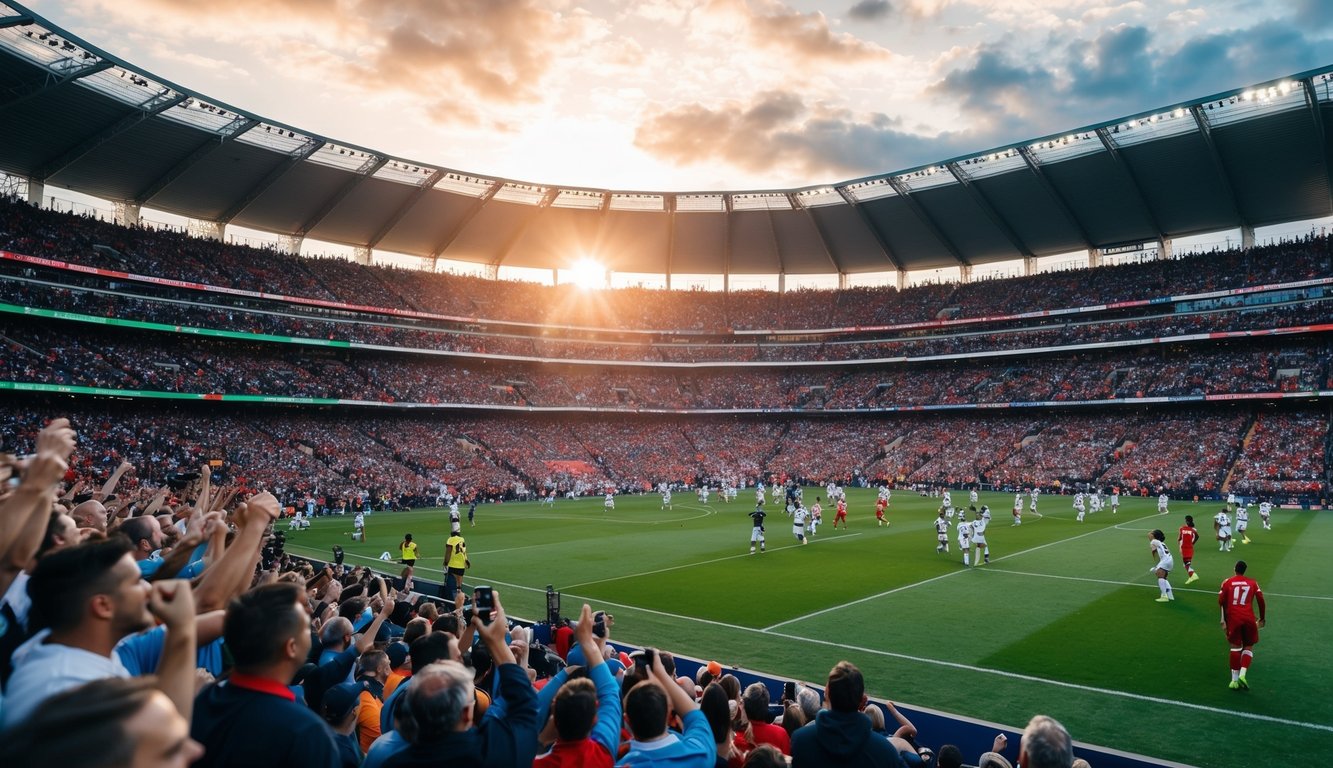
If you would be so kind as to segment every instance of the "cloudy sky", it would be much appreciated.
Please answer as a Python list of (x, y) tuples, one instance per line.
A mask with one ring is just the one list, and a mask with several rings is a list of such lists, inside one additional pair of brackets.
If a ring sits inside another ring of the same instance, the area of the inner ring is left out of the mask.
[(805, 186), (896, 170), (1142, 111), (1333, 63), (1333, 0), (718, 0), (29, 0), (28, 6), (91, 43), (169, 80), (274, 120), (425, 163), (543, 183), (644, 190), (760, 189)]

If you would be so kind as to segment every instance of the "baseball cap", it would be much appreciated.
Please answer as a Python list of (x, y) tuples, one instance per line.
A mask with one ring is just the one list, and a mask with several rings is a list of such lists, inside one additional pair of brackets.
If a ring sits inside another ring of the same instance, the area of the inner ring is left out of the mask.
[(719, 662), (715, 661), (710, 661), (707, 665), (707, 669), (710, 675), (711, 675), (715, 678), (722, 676), (722, 668)]
[(403, 666), (407, 659), (409, 654), (408, 646), (404, 643), (400, 642), (395, 642), (388, 645), (385, 650), (389, 660), (391, 669), (397, 669)]
[(341, 683), (329, 689), (324, 693), (322, 701), (322, 710), (326, 721), (335, 723), (342, 720), (356, 707), (361, 691), (366, 688), (362, 682)]

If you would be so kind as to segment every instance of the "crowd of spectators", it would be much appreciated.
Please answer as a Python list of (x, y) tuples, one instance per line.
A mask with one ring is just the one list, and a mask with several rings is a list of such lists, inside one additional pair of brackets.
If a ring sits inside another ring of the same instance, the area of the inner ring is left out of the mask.
[(934, 329), (925, 331), (814, 335), (815, 340), (723, 335), (688, 341), (617, 336), (594, 339), (550, 329), (534, 336), (493, 328), (448, 328), (378, 315), (328, 317), (301, 313), (298, 305), (283, 305), (263, 309), (152, 298), (0, 275), (0, 301), (18, 306), (191, 328), (305, 339), (307, 343), (348, 342), (470, 357), (500, 355), (522, 358), (633, 362), (712, 362), (855, 361), (897, 357), (960, 356), (980, 351), (1033, 349), (1081, 344), (1111, 343), (1215, 332), (1260, 331), (1333, 322), (1333, 302), (1318, 294), (1298, 299), (1269, 295), (1273, 303), (1162, 313), (1161, 307), (1148, 308), (1154, 315), (1119, 317), (1048, 318), (990, 323), (979, 329)]
[[(509, 620), (500, 592), (487, 586), (430, 598), (416, 591), (411, 569), (395, 580), (362, 566), (319, 565), (290, 557), (275, 544), (282, 504), (274, 494), (246, 488), (201, 466), (198, 480), (156, 488), (129, 463), (89, 494), (66, 474), (86, 447), (67, 419), (34, 419), (0, 456), (0, 562), (0, 612), (0, 763), (11, 768), (129, 766), (335, 768), (459, 765), (487, 768), (578, 766), (678, 766), (682, 768), (855, 765), (901, 768), (934, 764), (937, 743), (941, 768), (961, 765), (959, 748), (925, 737), (893, 703), (871, 703), (862, 671), (848, 661), (835, 662), (822, 689), (796, 684), (773, 712), (767, 684), (742, 685), (714, 661), (689, 676), (668, 651), (648, 648), (631, 657), (612, 644), (613, 618), (583, 603), (575, 620), (553, 619), (549, 646), (539, 645), (534, 628)], [(1025, 768), (1074, 768), (1073, 739), (1057, 721), (1039, 714), (1027, 724), (1016, 761)], [(1003, 733), (978, 764), (1010, 766)], [(145, 494), (128, 491), (133, 480)]]
[(1267, 492), (1295, 495), (1317, 494), (1327, 487), (1328, 425), (1319, 415), (1309, 414), (1261, 413), (1256, 419), (1250, 432), (1242, 441), (1239, 454), (1231, 470), (1229, 489), (1244, 494)]

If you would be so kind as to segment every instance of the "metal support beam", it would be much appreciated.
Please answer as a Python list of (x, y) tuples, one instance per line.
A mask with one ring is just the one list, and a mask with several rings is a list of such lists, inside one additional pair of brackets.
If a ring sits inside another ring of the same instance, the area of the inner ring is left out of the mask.
[(810, 208), (800, 205), (797, 198), (794, 194), (785, 195), (794, 209), (803, 210), (818, 234), (820, 239), (820, 245), (834, 272), (840, 275), (840, 281), (845, 277), (845, 272), (841, 263), (836, 259), (828, 245), (829, 241), (828, 237), (817, 217), (814, 216)]
[(1074, 213), (1047, 177), (1029, 148), (1021, 145), (1017, 150), (1037, 180), (1078, 233), (1085, 246), (1090, 249), (1095, 247), (1085, 225)]
[(0, 29), (16, 26), (28, 25), (34, 23), (34, 18), (30, 15), (11, 15), (13, 16), (0, 17)]
[(168, 91), (139, 105), (139, 110), (97, 132), (43, 164), (32, 173), (35, 177), (43, 179), (49, 178), (85, 156), (92, 151), (145, 121), (183, 102), (188, 98), (186, 94)]
[(230, 222), (292, 168), (313, 154), (325, 144), (325, 140), (310, 138), (306, 144), (290, 155), (271, 170), (258, 182), (240, 198), (235, 202), (219, 217), (219, 221)]
[(672, 290), (672, 271), (675, 241), (676, 195), (665, 195), (664, 200), (664, 206), (669, 217), (667, 242), (666, 247), (665, 270), (666, 290)]
[(13, 89), (6, 94), (9, 97), (0, 102), (0, 113), (11, 109), (39, 96), (56, 90), (76, 80), (111, 68), (115, 65), (110, 60), (99, 60), (93, 63), (72, 66), (61, 72), (49, 68), (42, 82)]
[(1232, 206), (1239, 224), (1243, 227), (1249, 224), (1241, 209), (1240, 203), (1235, 191), (1235, 185), (1211, 135), (1211, 128), (1200, 106), (1194, 105), (1190, 110), (1204, 142), (1216, 171), (1222, 182), (1222, 188)]
[(895, 270), (901, 273), (905, 271), (904, 263), (898, 258), (889, 244), (873, 221), (861, 206), (848, 191), (840, 187), (833, 187), (860, 219), (882, 250), (885, 257), (893, 266)]
[(886, 179), (889, 184), (905, 201), (927, 228), (941, 243), (949, 254), (957, 261), (960, 266), (970, 266), (970, 262), (964, 257), (954, 243), (943, 231), (935, 220), (915, 198), (907, 185), (892, 177)]
[(332, 195), (327, 198), (310, 218), (303, 225), (296, 233), (306, 236), (314, 229), (353, 191), (361, 184), (389, 162), (389, 157), (380, 157), (372, 156), (354, 172), (353, 177), (342, 184)]
[(504, 181), (495, 181), (482, 195), (477, 198), (469, 209), (462, 217), (454, 228), (446, 233), (437, 246), (432, 249), (431, 254), (433, 258), (438, 259), (481, 209), (504, 186)]
[(437, 169), (413, 190), (408, 197), (391, 215), (386, 221), (371, 237), (366, 244), (367, 248), (375, 248), (428, 191), (432, 189), (444, 175), (444, 171)]
[(1318, 97), (1312, 78), (1305, 78), (1301, 82), (1305, 92), (1307, 102), (1315, 128), (1321, 140), (1324, 150), (1322, 154), (1323, 167), (1330, 194), (1330, 203), (1333, 204), (1333, 158), (1330, 154), (1333, 141), (1328, 132), (1328, 127), (1323, 119)]
[[(533, 212), (526, 216), (520, 224), (514, 228), (505, 240), (493, 264), (498, 270), (527, 229), (540, 214), (549, 208), (559, 193), (559, 189), (555, 187), (549, 187), (540, 201), (534, 208)], [(554, 268), (552, 274), (557, 274)]]
[(723, 193), (722, 197), (726, 218), (726, 222), (724, 230), (723, 269), (723, 294), (730, 294), (730, 270), (732, 251), (732, 233), (731, 218), (733, 211), (731, 196)]
[(1024, 258), (1029, 258), (1034, 255), (1022, 239), (1012, 229), (981, 191), (961, 169), (956, 162), (950, 162), (945, 165), (954, 177), (970, 195), (972, 199), (1004, 236)]
[(1152, 227), (1158, 240), (1163, 240), (1167, 237), (1143, 191), (1143, 186), (1134, 172), (1121, 155), (1118, 148), (1111, 139), (1110, 135), (1106, 128), (1096, 128), (1096, 134), (1114, 162), (1121, 170), (1135, 192), (1138, 205)]
[(259, 121), (244, 117), (240, 117), (216, 135), (209, 138), (194, 148), (189, 154), (147, 185), (134, 196), (133, 201), (142, 205), (154, 197), (191, 167), (212, 152), (238, 137), (259, 124)]

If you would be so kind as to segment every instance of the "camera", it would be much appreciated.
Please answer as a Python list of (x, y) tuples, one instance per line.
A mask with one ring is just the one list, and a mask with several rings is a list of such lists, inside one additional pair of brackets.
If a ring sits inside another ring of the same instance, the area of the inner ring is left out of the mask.
[(492, 619), (492, 614), (495, 608), (494, 595), (492, 587), (488, 586), (477, 586), (474, 591), (473, 607), (475, 611), (476, 615), (480, 616), (484, 624), (489, 624)]
[(264, 570), (272, 569), (273, 564), (281, 560), (285, 554), (285, 534), (281, 531), (276, 531), (269, 538), (265, 544), (261, 552), (261, 558)]

